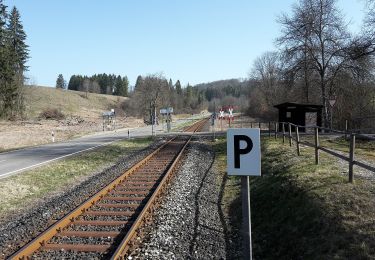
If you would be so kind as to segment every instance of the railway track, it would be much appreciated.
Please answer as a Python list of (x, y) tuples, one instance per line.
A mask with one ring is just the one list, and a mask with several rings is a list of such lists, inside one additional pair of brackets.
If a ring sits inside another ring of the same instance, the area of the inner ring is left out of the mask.
[[(70, 212), (12, 255), (9, 259), (37, 259), (70, 258), (74, 257), (89, 258), (124, 259), (129, 251), (137, 244), (137, 238), (141, 237), (141, 226), (152, 221), (152, 213), (157, 207), (161, 199), (161, 195), (165, 192), (167, 184), (170, 180), (182, 154), (191, 139), (191, 135), (172, 138), (152, 153), (128, 170), (122, 175)], [(208, 119), (202, 119), (184, 130), (192, 133), (199, 131), (207, 123)]]

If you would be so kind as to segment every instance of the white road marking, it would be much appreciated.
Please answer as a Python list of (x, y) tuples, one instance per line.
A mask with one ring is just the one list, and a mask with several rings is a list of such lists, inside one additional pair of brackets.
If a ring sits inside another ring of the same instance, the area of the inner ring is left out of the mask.
[(87, 151), (103, 146), (108, 145), (114, 142), (118, 141), (119, 140), (114, 140), (116, 141), (113, 141), (102, 144), (89, 148), (79, 151), (69, 154), (65, 155), (49, 160), (36, 164), (29, 166), (13, 171), (6, 173), (0, 175), (0, 179), (25, 170), (45, 164), (61, 159), (67, 157), (80, 153)]

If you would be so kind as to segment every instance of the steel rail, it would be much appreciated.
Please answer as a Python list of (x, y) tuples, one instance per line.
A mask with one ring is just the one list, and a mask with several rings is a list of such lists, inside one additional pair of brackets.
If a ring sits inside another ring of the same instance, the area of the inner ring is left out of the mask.
[[(55, 249), (53, 244), (47, 244), (47, 241), (56, 236), (65, 232), (63, 229), (73, 223), (80, 223), (75, 219), (85, 214), (90, 214), (89, 208), (96, 204), (100, 200), (113, 191), (116, 187), (125, 182), (130, 175), (153, 158), (155, 155), (168, 145), (172, 143), (177, 137), (174, 137), (147, 156), (109, 184), (103, 188), (97, 193), (85, 201), (61, 219), (49, 227), (43, 232), (8, 258), (13, 259), (27, 259), (36, 251), (43, 247), (53, 249)], [(202, 120), (192, 125), (198, 130), (204, 126)], [(176, 159), (178, 160), (181, 156), (176, 156), (173, 164), (172, 162), (173, 168), (176, 164)], [(188, 142), (186, 142), (182, 149), (184, 150)], [(96, 251), (96, 247), (92, 247), (92, 251)], [(132, 220), (127, 222), (131, 224)], [(157, 193), (154, 192), (152, 196), (153, 196)], [(181, 155), (181, 151), (177, 154)], [(190, 141), (191, 137), (187, 140)]]
[[(124, 258), (127, 252), (131, 246), (130, 244), (133, 239), (137, 233), (137, 230), (142, 226), (142, 222), (146, 219), (147, 215), (152, 213), (152, 208), (154, 204), (155, 206), (155, 201), (162, 195), (163, 191), (170, 180), (177, 165), (177, 164), (181, 157), (187, 146), (191, 140), (192, 136), (190, 136), (189, 140), (185, 143), (183, 147), (180, 151), (173, 163), (164, 176), (161, 182), (152, 196), (147, 203), (138, 217), (133, 224), (131, 228), (111, 258), (113, 260), (119, 260)], [(208, 119), (204, 119), (192, 125), (189, 129), (194, 133), (202, 129), (206, 122), (207, 124)]]

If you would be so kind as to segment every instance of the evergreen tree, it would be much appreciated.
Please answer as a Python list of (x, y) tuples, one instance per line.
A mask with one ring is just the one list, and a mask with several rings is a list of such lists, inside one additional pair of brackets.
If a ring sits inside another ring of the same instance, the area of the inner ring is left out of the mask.
[[(6, 41), (6, 27), (7, 19), (8, 15), (6, 9), (8, 7), (3, 4), (3, 0), (0, 0), (0, 47), (1, 49), (4, 48)], [(1, 56), (0, 56), (1, 59), (3, 57)]]
[(128, 80), (126, 76), (122, 78), (121, 77), (120, 75), (116, 78), (115, 89), (114, 95), (123, 96), (127, 96), (128, 92)]
[(128, 96), (129, 88), (129, 81), (127, 77), (128, 76), (126, 76), (122, 78), (123, 86), (123, 95), (121, 96)]
[(64, 79), (62, 74), (59, 74), (56, 82), (56, 88), (58, 88), (65, 89), (66, 83)]
[(171, 91), (175, 90), (174, 89), (173, 83), (171, 77), (168, 84), (169, 88), (169, 90)]
[(24, 109), (23, 99), (23, 89), (24, 77), (23, 73), (26, 69), (25, 64), (28, 58), (28, 47), (25, 42), (26, 38), (26, 35), (20, 20), (20, 15), (17, 9), (13, 8), (10, 15), (7, 12), (2, 0), (0, 0), (0, 116), (8, 118), (12, 116), (21, 115)]
[(9, 50), (6, 44), (6, 31), (7, 13), (6, 8), (8, 7), (4, 5), (2, 0), (0, 0), (0, 113), (1, 117), (4, 113), (4, 109), (6, 96), (6, 89), (8, 82), (13, 79), (12, 66), (9, 62), (10, 61), (9, 56)]
[(181, 84), (179, 80), (178, 79), (175, 85), (176, 91), (178, 95), (182, 95), (182, 91)]
[(24, 31), (22, 24), (20, 20), (20, 16), (19, 12), (16, 7), (13, 8), (10, 15), (8, 28), (9, 36), (9, 42), (11, 50), (14, 54), (14, 58), (15, 68), (18, 73), (22, 74), (27, 68), (25, 65), (29, 57), (28, 50), (28, 46), (25, 42), (26, 38), (26, 34)]
[(68, 89), (71, 90), (78, 91), (80, 89), (83, 82), (83, 80), (82, 76), (78, 75), (72, 75), (69, 81), (68, 85)]
[(137, 78), (136, 83), (134, 88), (134, 92), (135, 91), (140, 88), (143, 82), (143, 79), (141, 75), (140, 74)]

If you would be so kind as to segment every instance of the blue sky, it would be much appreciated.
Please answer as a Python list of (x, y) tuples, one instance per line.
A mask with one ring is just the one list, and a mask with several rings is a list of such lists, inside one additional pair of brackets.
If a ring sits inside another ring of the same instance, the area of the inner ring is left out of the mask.
[[(223, 79), (247, 77), (254, 59), (264, 52), (274, 49), (274, 39), (279, 35), (280, 27), (276, 22), (276, 17), (282, 13), (288, 13), (295, 0), (149, 0), (105, 0), (5, 0), (5, 4), (11, 7), (15, 5), (20, 11), (23, 24), (28, 37), (27, 42), (30, 47), (29, 75), (31, 83), (46, 86), (55, 86), (57, 75), (62, 72), (67, 82), (72, 74), (92, 75), (96, 73), (110, 73), (127, 75), (132, 86), (138, 76), (162, 72), (167, 79), (172, 78), (174, 83), (178, 78), (183, 85), (200, 83)], [(355, 32), (360, 26), (363, 18), (364, 0), (338, 0), (339, 6), (350, 24), (350, 29)]]

